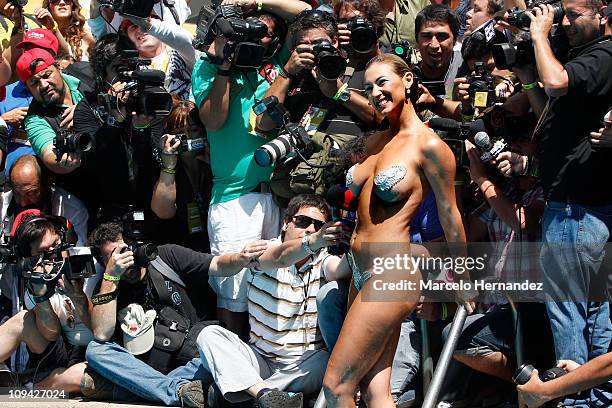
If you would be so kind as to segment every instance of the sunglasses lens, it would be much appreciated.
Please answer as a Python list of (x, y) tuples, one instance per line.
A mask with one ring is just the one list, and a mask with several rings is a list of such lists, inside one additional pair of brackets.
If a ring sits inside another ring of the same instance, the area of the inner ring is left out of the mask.
[(302, 215), (299, 215), (294, 217), (294, 221), (295, 225), (299, 228), (305, 229), (306, 228), (312, 224), (314, 224), (315, 230), (318, 231), (323, 226), (324, 222)]

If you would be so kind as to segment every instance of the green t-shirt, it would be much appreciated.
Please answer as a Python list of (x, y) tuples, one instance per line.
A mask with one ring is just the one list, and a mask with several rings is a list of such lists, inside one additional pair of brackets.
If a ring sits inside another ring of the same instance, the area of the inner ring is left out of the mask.
[[(289, 54), (288, 50), (284, 47), (266, 68), (268, 80), (262, 76), (263, 70), (253, 70), (243, 71), (233, 68), (230, 75), (230, 103), (227, 119), (223, 127), (216, 131), (207, 131), (213, 180), (211, 203), (218, 203), (233, 200), (251, 191), (261, 182), (269, 181), (273, 167), (259, 167), (253, 157), (255, 150), (272, 138), (255, 131), (256, 115), (251, 111), (256, 99), (261, 100), (279, 71)], [(192, 75), (192, 89), (196, 105), (200, 106), (206, 98), (213, 84), (216, 72), (216, 66), (205, 59), (196, 62)]]
[[(44, 117), (37, 115), (28, 115), (25, 119), (25, 129), (32, 147), (37, 156), (42, 157), (42, 152), (45, 147), (53, 142), (56, 136), (56, 133), (48, 122)], [(66, 74), (62, 74), (63, 79), (67, 85), (72, 97), (74, 105), (78, 104), (84, 96), (78, 89), (81, 80)]]
[(379, 39), (381, 44), (388, 46), (392, 43), (402, 40), (408, 40), (411, 46), (416, 48), (415, 29), (415, 19), (417, 14), (426, 6), (430, 4), (430, 0), (395, 0), (395, 6), (394, 19), (386, 19), (384, 34)]

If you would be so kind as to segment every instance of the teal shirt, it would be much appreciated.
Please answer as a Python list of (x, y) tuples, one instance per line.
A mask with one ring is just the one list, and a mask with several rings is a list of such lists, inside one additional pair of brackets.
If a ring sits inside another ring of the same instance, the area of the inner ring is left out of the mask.
[[(37, 115), (30, 115), (25, 117), (25, 129), (32, 147), (37, 156), (42, 157), (42, 152), (45, 147), (53, 142), (56, 136), (56, 133), (48, 122), (44, 117)], [(61, 74), (68, 87), (72, 97), (74, 106), (79, 103), (83, 97), (83, 95), (78, 89), (81, 80), (66, 74)]]
[[(256, 99), (261, 100), (271, 84), (260, 74), (261, 70), (247, 70), (248, 74), (233, 68), (230, 77), (230, 94), (229, 109), (227, 119), (223, 127), (216, 131), (207, 131), (213, 180), (211, 203), (218, 203), (233, 200), (251, 191), (261, 182), (269, 181), (273, 167), (261, 167), (256, 164), (253, 157), (255, 150), (272, 138), (255, 131), (255, 121), (256, 117), (252, 110)], [(200, 106), (206, 98), (213, 84), (216, 72), (216, 67), (206, 60), (198, 60), (195, 65), (192, 75), (192, 90), (196, 105)], [(271, 62), (274, 70), (268, 70), (268, 76), (274, 77), (290, 53), (284, 47), (280, 54), (273, 58)]]

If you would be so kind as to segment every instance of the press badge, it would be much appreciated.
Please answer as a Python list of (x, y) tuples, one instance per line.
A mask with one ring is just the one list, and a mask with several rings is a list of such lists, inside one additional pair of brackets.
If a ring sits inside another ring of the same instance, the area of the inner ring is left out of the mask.
[(476, 107), (483, 108), (487, 107), (488, 92), (475, 92), (474, 102), (474, 106)]
[(305, 129), (308, 134), (312, 135), (316, 132), (319, 127), (323, 122), (328, 111), (328, 109), (316, 106), (310, 105), (301, 120), (299, 125)]
[(191, 202), (187, 204), (187, 207), (188, 233), (191, 234), (197, 233), (203, 231), (203, 225), (198, 206), (195, 202)]

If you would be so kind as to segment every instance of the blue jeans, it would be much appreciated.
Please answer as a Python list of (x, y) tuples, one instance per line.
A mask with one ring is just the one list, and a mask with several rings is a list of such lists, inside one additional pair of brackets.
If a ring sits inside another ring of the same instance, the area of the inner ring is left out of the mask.
[[(544, 288), (553, 301), (546, 304), (554, 340), (557, 360), (570, 359), (582, 364), (597, 356), (608, 352), (612, 338), (609, 302), (603, 301), (607, 296), (608, 266), (603, 262), (605, 245), (609, 239), (612, 226), (612, 205), (603, 207), (592, 207), (554, 202), (548, 202), (541, 222), (543, 230), (542, 236), (543, 244), (540, 259)], [(609, 406), (612, 401), (612, 394), (595, 389), (588, 393), (581, 393), (581, 400), (567, 399), (563, 403), (572, 406)]]
[(204, 368), (199, 358), (192, 359), (187, 365), (176, 368), (166, 375), (154, 369), (131, 354), (124, 348), (115, 343), (93, 341), (87, 346), (86, 358), (89, 365), (98, 373), (118, 386), (115, 390), (114, 401), (132, 401), (139, 398), (149, 401), (162, 403), (169, 406), (180, 405), (178, 390), (180, 386), (200, 378), (205, 384), (212, 382), (212, 377)]
[[(408, 320), (402, 323), (400, 335), (392, 366), (391, 377), (391, 390), (394, 400), (400, 402), (414, 400), (416, 395), (415, 391), (416, 387), (415, 379), (419, 366), (421, 343), (420, 333), (416, 331), (414, 322)], [(329, 351), (331, 352), (339, 336), (347, 311), (348, 302), (349, 282), (343, 281), (331, 281), (320, 288), (317, 294), (317, 304), (318, 322), (321, 333)]]

